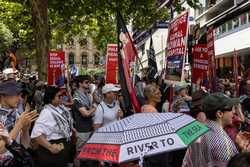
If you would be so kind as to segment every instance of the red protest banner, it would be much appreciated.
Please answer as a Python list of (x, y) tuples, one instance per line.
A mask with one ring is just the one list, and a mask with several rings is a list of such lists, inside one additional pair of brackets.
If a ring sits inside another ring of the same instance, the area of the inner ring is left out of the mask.
[(65, 63), (65, 53), (61, 51), (49, 51), (48, 56), (48, 85), (55, 85), (56, 82), (60, 77), (63, 73), (63, 69), (62, 69)]
[(239, 89), (239, 85), (238, 74), (239, 76), (238, 68), (239, 64), (238, 61), (238, 57), (236, 49), (234, 49), (233, 62), (233, 69), (234, 73), (233, 71), (235, 83), (236, 92), (235, 96), (238, 97), (239, 97), (240, 94)]
[(202, 84), (203, 80), (207, 78), (208, 67), (209, 65), (209, 60), (207, 52), (208, 51), (207, 46), (206, 44), (198, 44), (193, 47), (192, 56), (192, 62), (193, 60), (192, 69), (192, 84), (194, 84), (199, 87)]
[(210, 88), (212, 92), (216, 92), (216, 64), (215, 57), (214, 40), (214, 31), (213, 27), (209, 27), (208, 31), (207, 32), (207, 47), (208, 51), (209, 65), (209, 88)]
[(169, 28), (167, 44), (167, 48), (166, 67), (166, 79), (169, 80), (177, 81), (181, 81), (183, 73), (183, 66), (184, 60), (186, 53), (186, 44), (188, 28), (188, 12), (185, 12), (185, 13), (181, 15), (173, 21), (170, 23)]
[(117, 78), (118, 71), (118, 67), (117, 63), (118, 65), (117, 48), (117, 44), (108, 44), (107, 49), (106, 64), (106, 68), (105, 73), (106, 83), (109, 83), (118, 84), (118, 76)]

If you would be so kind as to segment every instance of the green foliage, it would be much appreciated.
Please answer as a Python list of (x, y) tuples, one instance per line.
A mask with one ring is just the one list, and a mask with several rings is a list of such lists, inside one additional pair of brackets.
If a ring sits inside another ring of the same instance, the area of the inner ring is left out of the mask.
[(6, 25), (0, 22), (0, 53), (3, 53), (9, 49), (13, 42), (14, 41), (13, 34), (8, 28)]
[[(136, 28), (142, 30), (146, 29), (157, 20), (166, 20), (168, 17), (168, 9), (165, 7), (159, 9), (157, 5), (157, 0), (48, 0), (49, 6), (48, 12), (49, 14), (49, 21), (50, 36), (47, 36), (54, 40), (52, 46), (55, 47), (55, 41), (59, 41), (61, 43), (66, 42), (68, 38), (72, 38), (73, 36), (86, 37), (92, 37), (94, 42), (99, 50), (104, 51), (106, 48), (107, 43), (112, 43), (116, 42), (116, 17), (117, 6), (119, 11), (123, 16), (126, 22), (131, 21)], [(0, 20), (7, 25), (13, 34), (15, 41), (18, 45), (20, 47), (34, 48), (32, 25), (32, 15), (30, 2), (35, 0), (0, 0)], [(180, 0), (173, 0), (173, 5), (176, 10), (182, 10)], [(188, 4), (193, 7), (197, 6), (199, 0), (187, 0)], [(61, 38), (65, 35), (65, 39)]]
[[(58, 14), (56, 19), (60, 25), (65, 25), (60, 27), (66, 32), (68, 37), (71, 37), (75, 35), (84, 36), (88, 36), (92, 37), (97, 47), (100, 51), (104, 51), (108, 43), (116, 43), (116, 16), (117, 8), (124, 18), (126, 22), (132, 21), (133, 26), (140, 30), (144, 30), (151, 26), (156, 20), (167, 20), (169, 16), (168, 15), (168, 8), (166, 7), (159, 9), (157, 4), (157, 0), (116, 0), (81, 0), (69, 1), (65, 0), (60, 2), (54, 0), (50, 5), (54, 13)], [(176, 10), (180, 11), (184, 9), (182, 9), (180, 0), (173, 0), (173, 6)], [(200, 0), (187, 0), (187, 2), (190, 6), (195, 7)], [(67, 10), (64, 4), (63, 7), (59, 7), (62, 3), (66, 4)], [(75, 11), (70, 12), (73, 7)], [(58, 19), (58, 15), (60, 15), (60, 19)], [(67, 12), (61, 12), (65, 10)], [(66, 18), (66, 21), (62, 18)], [(55, 22), (52, 23), (56, 24)], [(62, 24), (67, 23), (69, 24)]]
[(14, 40), (14, 44), (18, 47), (27, 47), (31, 45), (32, 43), (32, 31), (31, 22), (32, 22), (29, 8), (22, 3), (12, 1), (0, 0), (0, 19), (4, 24), (8, 26), (10, 30), (13, 34)]

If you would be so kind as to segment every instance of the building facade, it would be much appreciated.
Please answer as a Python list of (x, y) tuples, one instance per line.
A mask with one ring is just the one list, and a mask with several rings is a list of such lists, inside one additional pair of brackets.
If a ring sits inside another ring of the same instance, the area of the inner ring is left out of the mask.
[[(164, 26), (166, 27), (160, 27), (162, 28), (156, 27), (151, 29), (147, 31), (141, 32), (137, 35), (138, 34), (134, 34), (134, 38), (137, 48), (138, 52), (138, 56), (141, 62), (138, 62), (139, 65), (140, 63), (140, 68), (141, 74), (142, 76), (142, 71), (145, 71), (146, 73), (148, 66), (148, 53), (150, 45), (150, 38), (152, 33), (153, 47), (154, 45), (155, 54), (158, 70), (158, 71), (162, 71), (163, 68), (164, 70), (165, 64), (165, 53), (167, 38), (168, 34), (167, 23), (163, 23), (165, 24)], [(151, 30), (151, 35), (150, 33)]]
[(68, 43), (63, 45), (63, 50), (65, 53), (65, 60), (66, 64), (70, 66), (74, 65), (79, 69), (94, 70), (100, 68), (100, 54), (93, 43), (92, 39), (90, 38), (80, 38), (75, 37), (74, 39), (69, 40), (69, 42)]
[[(153, 44), (155, 51), (156, 60), (159, 74), (165, 69), (166, 65), (166, 53), (168, 34), (168, 30), (169, 20), (165, 20), (165, 21), (156, 22), (155, 24), (146, 31), (141, 32), (135, 31), (133, 33), (133, 38), (137, 47), (139, 57), (143, 67), (140, 66), (140, 75), (143, 75), (142, 71), (147, 71), (148, 65), (148, 58), (147, 51), (149, 50), (150, 42), (150, 38), (152, 35)], [(194, 19), (194, 13), (195, 11), (188, 6), (185, 0), (181, 1), (183, 8), (185, 8), (188, 12), (189, 10), (189, 28), (193, 26), (195, 24)], [(160, 1), (159, 2), (161, 7), (169, 2), (168, 0), (162, 0)], [(176, 11), (173, 14), (173, 19), (179, 15)]]
[(217, 68), (226, 67), (232, 68), (233, 64), (233, 58), (234, 50), (236, 50), (240, 58), (240, 62), (246, 68), (250, 68), (250, 6), (250, 0), (200, 0), (200, 8), (195, 11), (195, 20), (197, 24), (200, 24), (200, 27), (206, 27), (213, 26), (215, 35), (215, 52), (216, 56)]

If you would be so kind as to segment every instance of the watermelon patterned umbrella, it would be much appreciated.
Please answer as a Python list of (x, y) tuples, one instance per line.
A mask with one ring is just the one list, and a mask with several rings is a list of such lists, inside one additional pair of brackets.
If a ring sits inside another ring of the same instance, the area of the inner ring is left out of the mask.
[(91, 159), (115, 163), (121, 163), (141, 159), (145, 157), (149, 157), (153, 155), (185, 148), (189, 146), (194, 141), (209, 130), (207, 126), (204, 125), (187, 115), (174, 113), (139, 113), (131, 116), (98, 129), (89, 140), (82, 148), (78, 158), (81, 159)]

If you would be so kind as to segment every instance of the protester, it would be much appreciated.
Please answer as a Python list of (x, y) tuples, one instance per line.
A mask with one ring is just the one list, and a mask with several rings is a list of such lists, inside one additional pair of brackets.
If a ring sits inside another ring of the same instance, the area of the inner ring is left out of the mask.
[(36, 81), (36, 76), (34, 76), (30, 75), (28, 85), (27, 83), (28, 89), (32, 91), (32, 96), (31, 94), (32, 98), (35, 92), (33, 91), (35, 91), (35, 87), (37, 80)]
[(250, 80), (250, 68), (249, 68), (245, 71), (244, 78), (246, 78), (248, 80)]
[(146, 86), (144, 90), (144, 96), (146, 101), (145, 105), (142, 106), (141, 109), (142, 112), (158, 112), (156, 108), (157, 104), (161, 102), (161, 93), (158, 86), (150, 84)]
[(168, 100), (166, 99), (167, 100), (163, 103), (162, 108), (162, 112), (164, 113), (165, 112), (169, 112), (169, 110), (170, 104)]
[(187, 115), (190, 111), (190, 103), (192, 99), (192, 97), (188, 96), (187, 90), (186, 86), (175, 86), (175, 96), (173, 102), (172, 110), (177, 113), (187, 113)]
[(247, 153), (242, 153), (235, 156), (230, 160), (227, 166), (228, 167), (249, 167), (250, 165), (250, 154), (249, 152)]
[(93, 119), (94, 124), (94, 128), (96, 129), (118, 120), (122, 118), (123, 117), (123, 113), (121, 109), (120, 108), (119, 103), (117, 100), (117, 94), (120, 89), (121, 88), (117, 87), (113, 84), (106, 84), (102, 89), (102, 91), (104, 98), (102, 102), (98, 105), (96, 110), (95, 115)]
[(12, 49), (8, 51), (8, 53), (9, 55), (7, 59), (5, 59), (4, 64), (4, 68), (12, 68), (14, 72), (15, 70), (16, 72), (17, 59), (15, 53), (16, 52)]
[(170, 86), (165, 82), (163, 78), (164, 78), (164, 70), (163, 70), (160, 75), (160, 76), (157, 77), (157, 83), (158, 85), (162, 96), (161, 97), (161, 102), (157, 104), (157, 107), (156, 107), (159, 112), (168, 112), (170, 108), (170, 102), (169, 104), (170, 98)]
[(207, 124), (210, 130), (203, 136), (201, 138), (199, 149), (192, 149), (192, 145), (188, 150), (184, 159), (182, 167), (190, 167), (216, 165), (221, 167), (226, 166), (228, 162), (232, 157), (238, 153), (238, 151), (234, 143), (223, 129), (227, 126), (232, 124), (233, 112), (232, 113), (233, 102), (231, 98), (229, 98), (222, 93), (215, 93), (205, 97), (203, 103), (203, 110), (205, 113), (208, 120)]
[(243, 90), (244, 90), (242, 95), (240, 96), (240, 100), (242, 107), (242, 112), (245, 118), (245, 121), (243, 125), (242, 129), (250, 132), (250, 80), (246, 80)]
[[(173, 112), (180, 113), (190, 114), (190, 108), (192, 97), (188, 96), (188, 91), (187, 86), (181, 85), (176, 85), (174, 89), (175, 89), (175, 95), (173, 100), (172, 109)], [(183, 149), (179, 150), (171, 152), (169, 156), (170, 166), (177, 167), (181, 166), (182, 165), (182, 161), (185, 155), (186, 151), (186, 149)]]
[(70, 110), (73, 104), (73, 98), (67, 89), (65, 85), (60, 87), (60, 91), (62, 95), (62, 101), (63, 105), (69, 109)]
[(247, 98), (243, 100), (242, 105), (242, 111), (244, 115), (245, 119), (245, 123), (243, 125), (242, 129), (243, 129), (250, 132), (250, 98)]
[(237, 135), (240, 131), (241, 125), (243, 125), (245, 121), (245, 118), (242, 112), (242, 109), (239, 99), (235, 99), (234, 101), (233, 112), (233, 122), (232, 124), (227, 126), (224, 128), (227, 133), (231, 139), (235, 142), (236, 141), (236, 137)]
[(241, 96), (242, 101), (246, 98), (250, 98), (250, 80), (245, 80), (245, 83), (243, 87), (243, 93), (242, 98)]
[(26, 149), (25, 147), (19, 144), (14, 140), (12, 140), (7, 130), (8, 129), (5, 129), (3, 124), (1, 122), (0, 125), (0, 166), (3, 167), (32, 167), (34, 166), (32, 158), (30, 154)]
[(2, 122), (3, 123), (10, 134), (10, 135), (13, 140), (17, 140), (18, 143), (22, 143), (23, 144), (27, 147), (29, 147), (29, 143), (28, 141), (30, 138), (29, 131), (30, 125), (35, 119), (36, 121), (37, 113), (35, 112), (25, 111), (20, 114), (22, 115), (19, 115), (17, 108), (20, 100), (20, 96), (21, 90), (15, 81), (7, 81), (0, 84), (0, 101), (1, 105), (0, 110), (0, 122)]
[(136, 95), (141, 106), (145, 104), (144, 89), (146, 85), (146, 77), (143, 77), (142, 80), (138, 77), (139, 79), (135, 86)]
[(203, 102), (203, 100), (207, 94), (202, 90), (201, 90), (194, 92), (192, 95), (192, 102), (191, 106), (190, 115), (199, 121), (203, 123), (206, 123), (206, 117), (205, 113), (204, 113), (202, 108)]
[(20, 95), (20, 97), (17, 109), (18, 111), (19, 116), (22, 112), (24, 112), (26, 107), (28, 107), (28, 110), (30, 110), (30, 107), (31, 105), (28, 101), (29, 92), (24, 88), (22, 88)]
[(33, 99), (36, 110), (40, 113), (42, 109), (43, 105), (44, 91), (44, 82), (40, 81), (36, 84), (36, 89)]
[(105, 84), (104, 78), (103, 77), (99, 77), (101, 78), (98, 78), (97, 83), (97, 88), (94, 90), (93, 95), (93, 100), (96, 105), (100, 104), (103, 99), (102, 89)]
[(121, 89), (118, 93), (118, 99), (119, 105), (121, 109), (124, 114), (124, 117), (130, 116), (130, 115), (134, 114), (134, 113), (133, 109), (132, 109), (128, 107), (126, 107), (125, 100), (124, 96), (122, 94)]
[(246, 98), (250, 98), (250, 80), (244, 80), (242, 85), (240, 86), (242, 86), (241, 90), (242, 88), (241, 97), (240, 95), (241, 102), (245, 100)]
[(66, 167), (70, 160), (71, 152), (70, 154), (71, 148), (70, 140), (72, 133), (73, 121), (69, 112), (65, 106), (61, 105), (61, 93), (59, 88), (53, 87), (48, 87), (45, 91), (44, 101), (45, 107), (41, 112), (38, 119), (35, 123), (31, 136), (39, 144), (38, 153), (38, 163), (39, 167), (58, 166)]
[(56, 81), (55, 84), (59, 87), (60, 87), (64, 86), (66, 78), (65, 79), (66, 70), (65, 66), (63, 63), (60, 67), (60, 73), (59, 77)]
[[(76, 83), (77, 89), (74, 94), (73, 99), (72, 111), (73, 115), (75, 128), (77, 132), (76, 137), (77, 135), (77, 139), (76, 148), (77, 152), (80, 152), (82, 146), (86, 143), (90, 136), (93, 131), (93, 121), (92, 119), (96, 110), (96, 107), (94, 106), (90, 96), (88, 93), (89, 89), (89, 85), (90, 77), (86, 75), (82, 75), (84, 76), (78, 76), (76, 79)], [(92, 162), (85, 161), (81, 161), (81, 166), (92, 166), (94, 165), (90, 163)]]
[[(161, 101), (161, 93), (159, 87), (155, 84), (148, 84), (144, 89), (145, 104), (141, 107), (141, 111), (145, 113), (153, 113), (158, 112), (156, 108), (158, 103), (162, 102)], [(168, 160), (167, 154), (158, 154), (160, 155), (153, 156), (145, 160), (147, 165), (151, 167), (157, 166), (158, 167), (163, 167), (167, 165), (167, 158)]]
[[(97, 107), (94, 118), (93, 119), (93, 125), (94, 129), (97, 129), (101, 127), (109, 124), (113, 122), (117, 121), (123, 117), (123, 113), (119, 105), (119, 102), (117, 98), (117, 93), (121, 89), (113, 84), (106, 84), (102, 89), (103, 99), (99, 105)], [(118, 165), (106, 163), (101, 163), (103, 164), (103, 166), (115, 167)]]
[(3, 71), (4, 80), (6, 81), (8, 80), (11, 81), (9, 80), (16, 81), (16, 75), (17, 71), (13, 71), (13, 69), (12, 68), (8, 68), (4, 70)]

